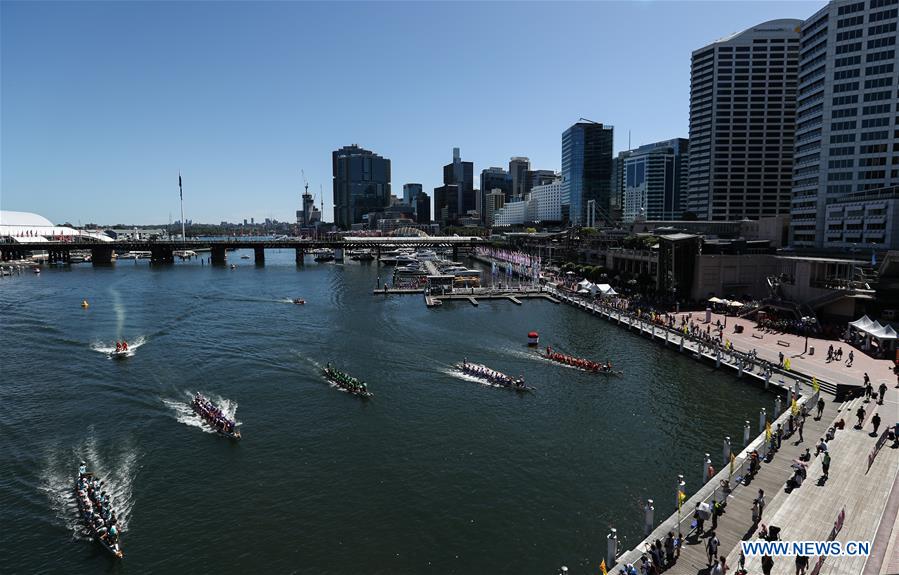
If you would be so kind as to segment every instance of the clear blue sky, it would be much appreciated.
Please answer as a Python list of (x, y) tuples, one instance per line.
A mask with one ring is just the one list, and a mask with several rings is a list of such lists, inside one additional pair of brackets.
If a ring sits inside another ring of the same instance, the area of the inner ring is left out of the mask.
[(474, 161), (476, 173), (489, 166), (507, 166), (510, 156), (530, 156), (533, 168), (559, 170), (561, 132), (581, 116), (615, 126), (615, 152), (626, 148), (630, 129), (633, 145), (688, 135), (689, 69), (691, 51), (727, 34), (776, 18), (806, 18), (824, 2), (468, 2), (447, 3), (155, 2), (0, 2), (0, 113), (0, 208), (37, 212), (57, 222), (162, 223), (179, 217), (177, 173), (184, 171), (186, 219), (214, 223), (266, 217), (293, 221), (302, 185), (301, 167), (315, 192), (323, 185), (327, 219), (331, 216), (331, 151), (353, 142), (392, 159), (393, 194), (401, 195), (404, 182), (421, 182), (430, 195), (457, 145), (464, 159)]

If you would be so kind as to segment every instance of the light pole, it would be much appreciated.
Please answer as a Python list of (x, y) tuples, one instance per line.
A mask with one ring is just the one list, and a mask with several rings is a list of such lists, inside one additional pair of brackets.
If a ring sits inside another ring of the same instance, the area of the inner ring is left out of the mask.
[(801, 319), (804, 328), (805, 338), (805, 348), (803, 352), (803, 356), (808, 350), (808, 331), (811, 325), (812, 326), (817, 322), (816, 318), (808, 316), (803, 316)]

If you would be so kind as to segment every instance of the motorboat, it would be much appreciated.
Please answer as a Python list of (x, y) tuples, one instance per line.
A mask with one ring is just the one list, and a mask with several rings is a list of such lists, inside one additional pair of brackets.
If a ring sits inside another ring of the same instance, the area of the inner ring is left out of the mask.
[(298, 305), (303, 305), (306, 303), (304, 299), (300, 299), (298, 298), (292, 300), (292, 303)]

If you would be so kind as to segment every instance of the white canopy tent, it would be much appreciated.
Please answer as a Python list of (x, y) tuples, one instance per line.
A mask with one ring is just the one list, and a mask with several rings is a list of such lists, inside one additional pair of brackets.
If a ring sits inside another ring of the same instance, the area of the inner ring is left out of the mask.
[(850, 340), (855, 339), (862, 339), (862, 349), (869, 351), (874, 346), (882, 352), (895, 351), (897, 340), (899, 336), (894, 328), (889, 325), (884, 325), (875, 320), (871, 320), (866, 314), (863, 317), (848, 324)]

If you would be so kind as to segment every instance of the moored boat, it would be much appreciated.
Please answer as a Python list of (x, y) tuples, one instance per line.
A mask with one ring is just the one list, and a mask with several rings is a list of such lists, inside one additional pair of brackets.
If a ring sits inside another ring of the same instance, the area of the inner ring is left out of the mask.
[(462, 373), (476, 378), (481, 382), (487, 385), (495, 387), (501, 387), (519, 392), (528, 392), (535, 391), (535, 388), (526, 385), (523, 378), (514, 378), (481, 364), (470, 363), (465, 360), (456, 366)]
[(596, 373), (610, 375), (622, 375), (623, 372), (614, 370), (611, 362), (607, 362), (603, 363), (571, 356), (553, 351), (551, 347), (547, 346), (546, 351), (542, 352), (538, 351), (540, 357), (590, 373)]
[(74, 486), (74, 496), (78, 506), (79, 518), (92, 537), (109, 553), (114, 557), (121, 559), (123, 555), (119, 542), (118, 520), (111, 506), (112, 501), (108, 494), (103, 490), (103, 482), (94, 477), (92, 473), (88, 472), (85, 463), (82, 461)]
[(237, 427), (237, 423), (225, 415), (222, 409), (217, 406), (210, 400), (198, 392), (197, 392), (191, 402), (191, 408), (202, 420), (218, 434), (227, 438), (237, 440), (241, 439), (241, 434)]
[(329, 383), (341, 391), (366, 399), (373, 397), (373, 393), (368, 391), (367, 384), (331, 366), (330, 361), (323, 370), (323, 374)]

